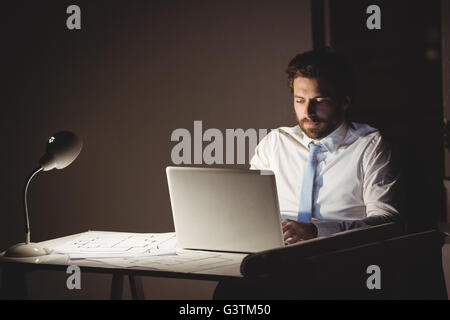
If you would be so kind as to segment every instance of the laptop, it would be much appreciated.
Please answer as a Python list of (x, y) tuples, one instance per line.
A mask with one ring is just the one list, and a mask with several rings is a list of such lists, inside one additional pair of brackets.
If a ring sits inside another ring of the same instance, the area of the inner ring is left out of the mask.
[(184, 249), (193, 249), (217, 251), (252, 253), (282, 247), (284, 246), (275, 176), (272, 171), (262, 170), (219, 169), (213, 168), (183, 167), (167, 167), (166, 170), (174, 224), (179, 246)]

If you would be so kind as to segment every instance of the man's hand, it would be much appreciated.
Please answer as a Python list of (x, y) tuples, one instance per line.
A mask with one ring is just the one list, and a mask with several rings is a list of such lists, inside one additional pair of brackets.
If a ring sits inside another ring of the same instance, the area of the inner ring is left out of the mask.
[(317, 229), (315, 225), (311, 223), (299, 222), (292, 220), (288, 220), (286, 219), (282, 221), (283, 233), (285, 244), (292, 244), (301, 241), (311, 239), (317, 237)]

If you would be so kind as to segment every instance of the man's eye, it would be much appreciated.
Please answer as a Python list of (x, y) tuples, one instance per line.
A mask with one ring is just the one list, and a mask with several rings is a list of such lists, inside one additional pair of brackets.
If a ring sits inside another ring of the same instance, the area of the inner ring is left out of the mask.
[(303, 104), (304, 102), (304, 100), (296, 100), (296, 103)]
[(332, 101), (329, 99), (324, 98), (322, 99), (317, 99), (316, 102), (319, 103), (329, 103)]

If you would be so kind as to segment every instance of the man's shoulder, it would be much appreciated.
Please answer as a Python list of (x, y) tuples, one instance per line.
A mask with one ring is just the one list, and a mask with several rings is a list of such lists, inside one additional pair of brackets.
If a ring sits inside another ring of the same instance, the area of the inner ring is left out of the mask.
[(266, 140), (266, 142), (274, 142), (280, 139), (282, 139), (286, 137), (298, 137), (301, 133), (301, 131), (298, 125), (297, 125), (290, 127), (286, 126), (275, 128), (276, 129), (271, 129), (269, 133), (265, 136), (263, 140)]
[(350, 122), (348, 132), (346, 139), (346, 144), (350, 144), (357, 141), (365, 141), (369, 142), (381, 139), (381, 134), (379, 129), (373, 127), (367, 124), (354, 122)]
[(354, 127), (348, 130), (352, 132), (347, 135), (347, 138), (344, 144), (349, 145), (355, 143), (366, 157), (371, 155), (374, 156), (377, 154), (386, 152), (389, 153), (391, 149), (389, 142), (384, 139), (382, 134), (380, 130), (366, 124), (352, 123)]

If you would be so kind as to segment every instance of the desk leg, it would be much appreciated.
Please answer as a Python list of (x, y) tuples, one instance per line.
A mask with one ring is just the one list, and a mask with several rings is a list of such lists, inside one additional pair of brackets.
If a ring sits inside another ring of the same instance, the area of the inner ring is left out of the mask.
[(145, 300), (144, 290), (143, 289), (142, 280), (140, 276), (136, 276), (132, 274), (129, 274), (130, 287), (131, 291), (132, 299), (135, 300)]
[(120, 273), (113, 273), (112, 278), (112, 282), (110, 295), (110, 299), (113, 300), (120, 300), (122, 299), (123, 287), (123, 283), (124, 275)]
[(24, 269), (16, 266), (9, 266), (3, 265), (0, 269), (0, 299), (12, 299), (10, 300), (27, 299), (28, 297), (27, 287), (26, 280), (26, 273)]

